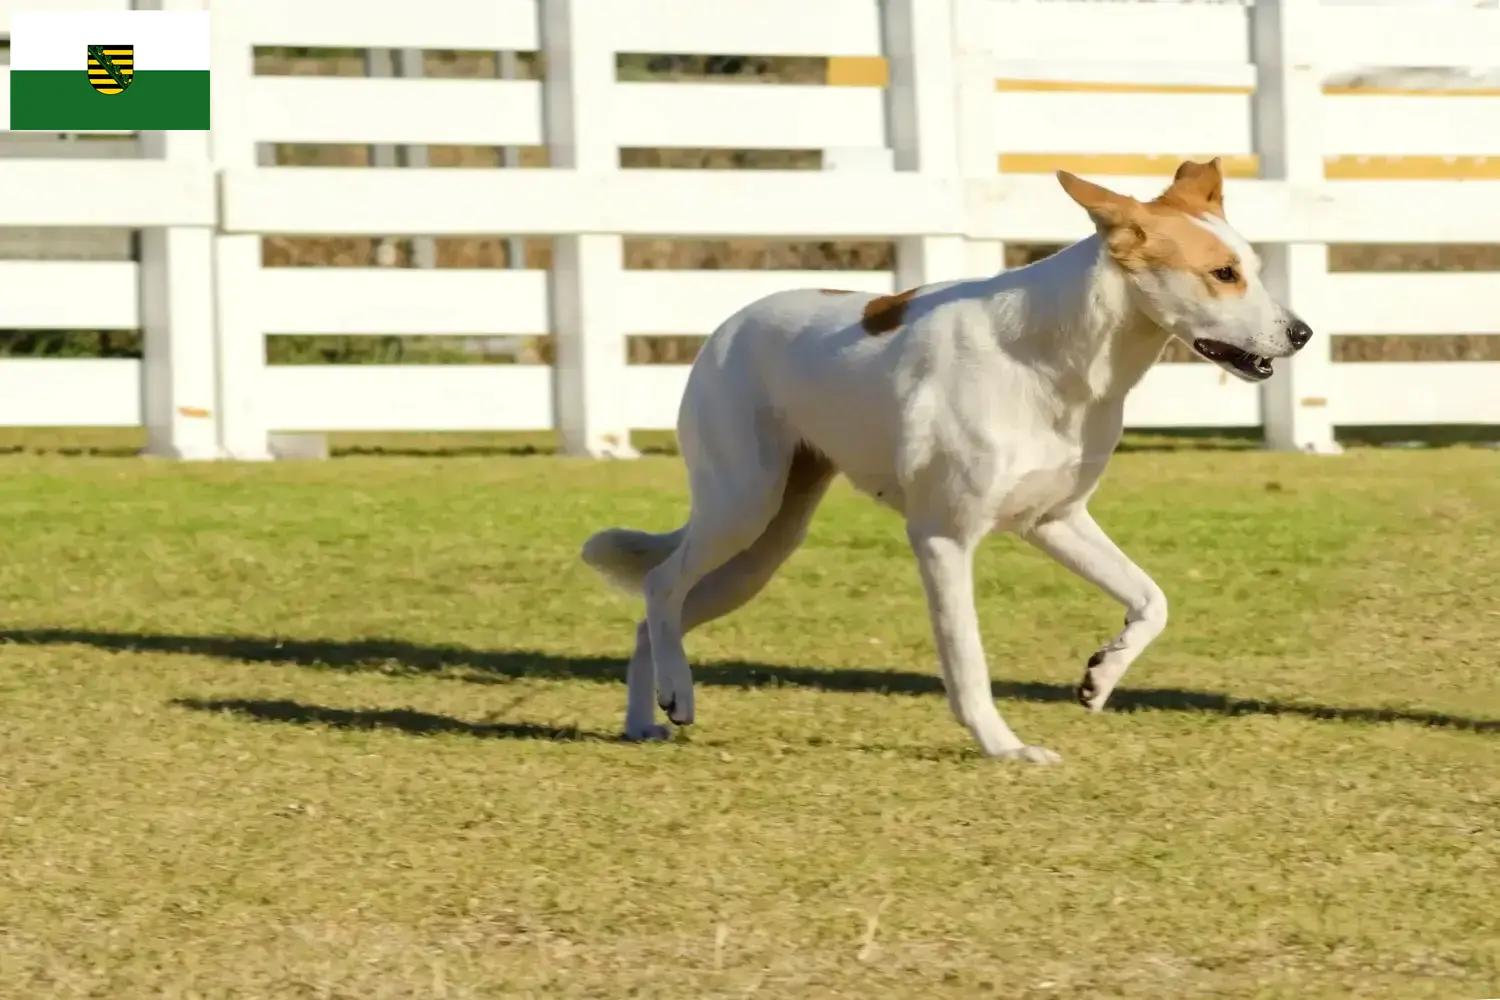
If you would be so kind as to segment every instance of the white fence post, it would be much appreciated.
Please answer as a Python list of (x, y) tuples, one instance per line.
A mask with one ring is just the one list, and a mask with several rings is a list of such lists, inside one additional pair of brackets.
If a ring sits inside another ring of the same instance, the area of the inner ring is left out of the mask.
[[(227, 458), (254, 461), (271, 459), (268, 428), (264, 414), (266, 346), (258, 315), (262, 239), (257, 235), (219, 235), (214, 238), (215, 289), (221, 453)], [(246, 129), (249, 108), (248, 91), (253, 84), (254, 66), (253, 43), (246, 19), (252, 4), (241, 2), (216, 3), (211, 17), (212, 49), (211, 97), (213, 108), (211, 143), (214, 166), (217, 170), (258, 167), (256, 136)]]
[[(887, 131), (895, 168), (957, 181), (959, 172), (956, 119), (953, 26), (953, 0), (881, 0), (883, 47), (890, 71), (885, 92)], [(961, 236), (905, 237), (896, 241), (896, 285), (898, 289), (969, 276), (966, 242)]]
[[(564, 454), (597, 457), (636, 457), (625, 421), (626, 350), (616, 302), (623, 271), (623, 238), (617, 234), (554, 236), (549, 288), (555, 353), (553, 366), (555, 423)], [(543, 84), (546, 138), (551, 168), (596, 175), (617, 172), (619, 155), (612, 127), (612, 97), (616, 82), (616, 54), (607, 32), (614, 0), (540, 0), (545, 78)]]
[[(1260, 178), (1291, 183), (1319, 183), (1324, 179), (1321, 137), (1322, 73), (1317, 61), (1319, 4), (1310, 0), (1258, 0), (1249, 10), (1252, 50), (1257, 69), (1257, 84), (1253, 102), (1253, 122)], [(1327, 332), (1318, 333), (1328, 272), (1326, 244), (1278, 244), (1259, 247), (1267, 285), (1314, 328), (1315, 338), (1293, 360), (1276, 362), (1278, 373), (1261, 387), (1261, 410), (1266, 443), (1269, 448), (1335, 454), (1342, 450), (1334, 438), (1331, 401), (1332, 365), (1331, 338)]]
[[(148, 455), (186, 460), (211, 460), (219, 457), (219, 410), (217, 397), (214, 318), (213, 228), (203, 226), (141, 229), (139, 245), (139, 297), (143, 343), (142, 391)], [(206, 131), (149, 131), (140, 133), (141, 155), (146, 158), (185, 161), (211, 170), (209, 135)], [(203, 0), (135, 0), (133, 7), (143, 10), (203, 10)]]

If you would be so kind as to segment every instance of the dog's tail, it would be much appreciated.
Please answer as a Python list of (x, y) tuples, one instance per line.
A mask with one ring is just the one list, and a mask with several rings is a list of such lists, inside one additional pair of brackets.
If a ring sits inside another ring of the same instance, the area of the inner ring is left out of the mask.
[(610, 583), (633, 594), (640, 594), (645, 576), (664, 561), (679, 545), (685, 532), (685, 527), (666, 533), (655, 533), (623, 528), (606, 529), (591, 536), (583, 545), (580, 559)]

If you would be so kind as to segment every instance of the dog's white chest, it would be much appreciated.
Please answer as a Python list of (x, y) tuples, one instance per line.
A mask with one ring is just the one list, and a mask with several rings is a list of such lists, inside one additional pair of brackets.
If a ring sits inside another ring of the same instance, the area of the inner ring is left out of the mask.
[(1010, 485), (998, 499), (998, 505), (994, 515), (995, 527), (1000, 530), (1023, 530), (1042, 519), (1046, 514), (1065, 503), (1077, 487), (1079, 475), (1077, 467), (1037, 470), (1023, 474)]
[(1073, 455), (1022, 473), (998, 484), (994, 501), (993, 525), (995, 530), (1022, 532), (1084, 498), (1092, 491), (1102, 471), (1103, 463), (1086, 461), (1082, 456)]

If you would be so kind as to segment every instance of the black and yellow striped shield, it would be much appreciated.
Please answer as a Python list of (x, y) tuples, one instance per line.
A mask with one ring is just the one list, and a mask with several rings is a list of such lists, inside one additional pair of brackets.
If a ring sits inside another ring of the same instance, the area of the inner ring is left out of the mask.
[(133, 78), (133, 45), (87, 45), (88, 58), (87, 65), (89, 83), (97, 92), (107, 95), (119, 94), (129, 86)]

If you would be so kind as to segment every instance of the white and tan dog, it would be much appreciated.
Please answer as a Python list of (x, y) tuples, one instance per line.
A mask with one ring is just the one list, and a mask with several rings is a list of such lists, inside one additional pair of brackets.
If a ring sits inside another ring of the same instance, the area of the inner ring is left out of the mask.
[(1173, 336), (1243, 380), (1258, 382), (1272, 375), (1271, 359), (1291, 355), (1307, 343), (1312, 331), (1261, 284), (1256, 254), (1224, 220), (1220, 164), (1184, 162), (1163, 195), (1144, 203), (1060, 171), (1061, 188), (1089, 214), (1098, 232), (1030, 266), (975, 280), (937, 283), (890, 296), (823, 290), (777, 292), (744, 307), (715, 330), (691, 366), (677, 429), (690, 481), (691, 513), (684, 527), (662, 534), (610, 528), (587, 539), (581, 558), (608, 579), (646, 598), (628, 671), (627, 738), (662, 738), (671, 731), (655, 722), (654, 700), (678, 726), (694, 722), (693, 678), (683, 647), (684, 633), (741, 606), (759, 592), (804, 538), (811, 516), (835, 473), (902, 515), (923, 581), (949, 705), (988, 756), (1052, 763), (1058, 755), (1020, 740), (995, 709), (974, 603), (971, 562), (978, 543), (993, 530), (1016, 533), (1125, 605), (1125, 628), (1089, 660), (1077, 697), (1099, 711), (1129, 666), (1167, 624), (1167, 601), (1160, 588), (1113, 543), (1087, 512), (1089, 501), (1120, 438), (1125, 398)]

